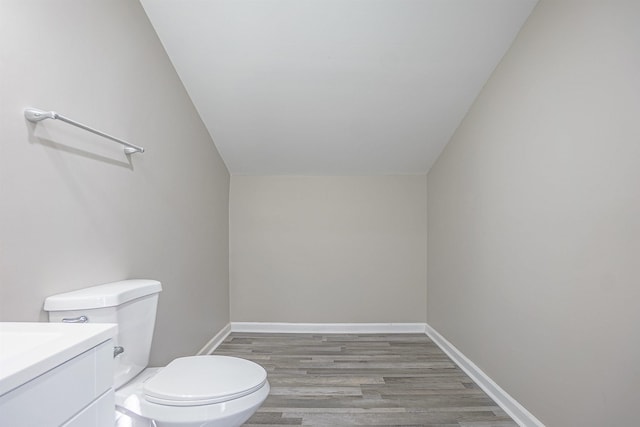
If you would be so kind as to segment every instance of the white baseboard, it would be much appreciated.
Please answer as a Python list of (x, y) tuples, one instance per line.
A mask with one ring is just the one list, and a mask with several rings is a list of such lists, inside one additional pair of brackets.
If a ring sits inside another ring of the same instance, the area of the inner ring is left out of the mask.
[(525, 427), (545, 427), (539, 420), (497, 384), (452, 344), (441, 335), (427, 324), (425, 330), (427, 335), (484, 391), (520, 426)]
[(210, 340), (208, 341), (202, 349), (198, 351), (197, 355), (208, 355), (212, 354), (215, 350), (227, 337), (232, 331), (231, 324), (229, 323), (221, 330)]
[(262, 322), (231, 322), (231, 328), (232, 332), (269, 333), (358, 333), (364, 334), (369, 333), (425, 333), (425, 323), (284, 323)]

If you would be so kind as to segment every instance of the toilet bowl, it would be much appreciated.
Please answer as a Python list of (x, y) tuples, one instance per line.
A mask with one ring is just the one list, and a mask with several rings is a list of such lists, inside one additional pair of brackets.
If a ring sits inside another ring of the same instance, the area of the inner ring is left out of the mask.
[(269, 393), (270, 388), (264, 368), (254, 362), (240, 358), (224, 356), (194, 356), (177, 358), (162, 368), (147, 368), (154, 326), (158, 295), (161, 290), (160, 282), (152, 280), (128, 280), (91, 287), (49, 297), (45, 300), (44, 309), (49, 312), (49, 321), (54, 322), (75, 322), (116, 323), (118, 327), (114, 350), (115, 425), (121, 427), (233, 427), (241, 425), (252, 416), (264, 401)]
[[(231, 389), (225, 389), (220, 383), (214, 384), (210, 390), (203, 388), (204, 384), (193, 388), (201, 389), (197, 396), (184, 393), (177, 396), (173, 395), (165, 402), (154, 402), (144, 384), (154, 384), (153, 380), (171, 381), (169, 377), (163, 378), (158, 374), (171, 367), (171, 363), (165, 368), (148, 368), (115, 392), (116, 409), (116, 427), (191, 427), (239, 426), (249, 419), (265, 400), (269, 392), (269, 384), (264, 376), (264, 381), (250, 379), (244, 369), (236, 374), (247, 376), (245, 386), (235, 383)], [(225, 364), (219, 364), (220, 369), (225, 369), (229, 376), (235, 375), (236, 371)], [(200, 367), (188, 371), (195, 373), (200, 371)], [(175, 374), (180, 375), (182, 370), (176, 369)], [(213, 371), (217, 371), (219, 366), (212, 366)], [(205, 358), (214, 356), (200, 356)], [(187, 386), (187, 381), (182, 385)]]

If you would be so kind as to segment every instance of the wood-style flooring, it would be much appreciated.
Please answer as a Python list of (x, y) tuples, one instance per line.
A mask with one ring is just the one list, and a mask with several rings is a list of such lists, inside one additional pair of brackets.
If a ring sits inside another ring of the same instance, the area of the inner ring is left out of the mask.
[(214, 354), (237, 356), (257, 362), (267, 369), (271, 390), (266, 402), (244, 426), (264, 426), (302, 425), (325, 426), (358, 425), (447, 426), (455, 427), (518, 426), (499, 407), (424, 334), (296, 334), (232, 333), (216, 350)]

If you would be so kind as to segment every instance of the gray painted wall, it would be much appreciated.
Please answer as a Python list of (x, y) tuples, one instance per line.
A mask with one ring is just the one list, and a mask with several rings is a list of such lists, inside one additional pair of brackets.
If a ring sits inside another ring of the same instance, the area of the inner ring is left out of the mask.
[(634, 1), (541, 1), (428, 176), (428, 322), (548, 426), (627, 426), (637, 424), (637, 408), (640, 397), (639, 285), (640, 269), (640, 80), (640, 2)]
[[(161, 364), (176, 356), (193, 354), (229, 321), (228, 296), (228, 203), (229, 175), (140, 5), (131, 0), (2, 1), (0, 8), (0, 321), (31, 321), (46, 320), (41, 304), (48, 295), (126, 278), (154, 278), (163, 282), (151, 362)], [(118, 145), (51, 119), (34, 126), (23, 118), (22, 109), (29, 106), (53, 110), (146, 148), (148, 152), (127, 158)]]
[(317, 322), (424, 322), (426, 317), (426, 175), (411, 176), (340, 177), (252, 176), (233, 176), (231, 182), (230, 262), (231, 268), (231, 317), (233, 321), (294, 322), (310, 323)]

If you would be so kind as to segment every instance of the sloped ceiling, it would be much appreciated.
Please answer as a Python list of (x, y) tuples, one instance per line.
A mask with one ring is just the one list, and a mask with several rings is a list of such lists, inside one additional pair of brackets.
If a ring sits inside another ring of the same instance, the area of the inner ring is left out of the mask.
[(536, 0), (142, 0), (143, 5), (167, 52), (231, 173), (246, 175), (365, 175), (426, 173), (435, 161), (535, 5)]

